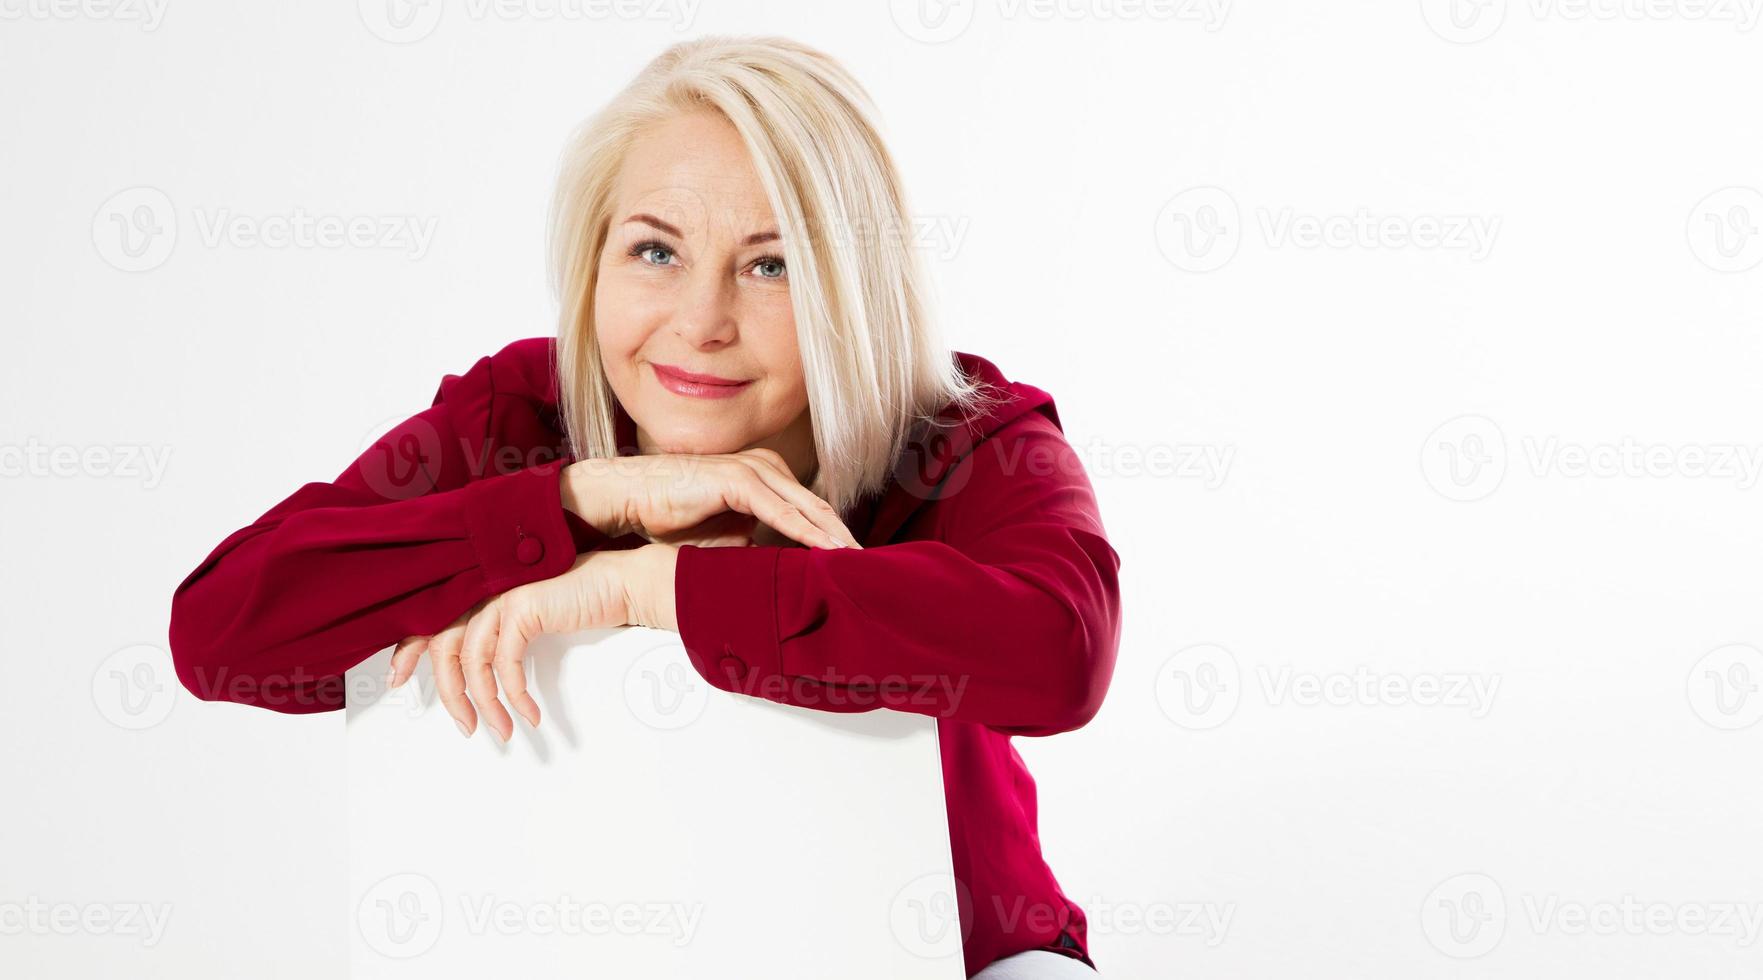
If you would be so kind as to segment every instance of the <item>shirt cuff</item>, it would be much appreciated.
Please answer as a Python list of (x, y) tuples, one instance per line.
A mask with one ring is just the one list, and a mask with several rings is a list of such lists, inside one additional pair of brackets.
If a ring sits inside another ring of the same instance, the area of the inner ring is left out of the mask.
[(561, 499), (561, 469), (568, 461), (559, 459), (534, 467), (481, 479), (461, 488), (465, 521), (489, 594), (494, 595), (526, 583), (554, 577), (568, 570), (575, 560), (575, 535), (566, 521)]
[(776, 624), (776, 570), (782, 548), (773, 546), (703, 547), (682, 544), (677, 555), (675, 573), (675, 612), (681, 640), (692, 663), (706, 682), (722, 690), (781, 700), (784, 692), (775, 683), (781, 676), (781, 656)]

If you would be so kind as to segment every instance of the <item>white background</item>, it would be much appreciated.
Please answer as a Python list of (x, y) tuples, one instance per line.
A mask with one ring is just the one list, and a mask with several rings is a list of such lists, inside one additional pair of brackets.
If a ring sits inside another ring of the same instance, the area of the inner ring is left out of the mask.
[[(121, 8), (0, 0), (0, 465), (0, 580), (10, 652), (0, 694), (6, 800), (0, 813), (0, 971), (13, 975), (329, 976), (345, 959), (340, 714), (300, 718), (191, 700), (162, 661), (171, 590), (214, 544), (310, 479), (330, 479), (387, 423), (428, 406), (440, 379), (515, 338), (552, 332), (541, 232), (556, 159), (567, 132), (670, 41), (706, 32), (782, 32), (842, 58), (877, 99), (924, 231), (951, 343), (1051, 392), (1092, 474), (1122, 566), (1126, 627), (1108, 704), (1085, 730), (1017, 744), (1040, 781), (1042, 845), (1065, 890), (1090, 912), (1093, 953), (1108, 976), (1754, 976), (1763, 965), (1762, 725), (1763, 261), (1763, 39), (1755, 4), (1518, 2), (1342, 4), (972, 0), (959, 4), (647, 3), (629, 18), (593, 6), (432, 1), (404, 31), (378, 5), (185, 3)], [(427, 250), (210, 239), (213, 221), (248, 231), (296, 214), (434, 228)], [(170, 908), (157, 941), (95, 925), (61, 932), (24, 919), (29, 898), (82, 909)], [(134, 258), (114, 223), (140, 214), (177, 229)], [(36, 454), (68, 447), (82, 455), (65, 468)]]

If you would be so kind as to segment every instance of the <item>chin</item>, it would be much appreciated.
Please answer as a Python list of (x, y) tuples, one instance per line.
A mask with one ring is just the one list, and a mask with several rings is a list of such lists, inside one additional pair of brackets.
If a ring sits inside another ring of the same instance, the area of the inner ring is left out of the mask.
[(652, 430), (652, 437), (658, 450), (665, 453), (707, 455), (738, 453), (747, 444), (738, 437), (723, 433), (707, 432), (686, 427)]

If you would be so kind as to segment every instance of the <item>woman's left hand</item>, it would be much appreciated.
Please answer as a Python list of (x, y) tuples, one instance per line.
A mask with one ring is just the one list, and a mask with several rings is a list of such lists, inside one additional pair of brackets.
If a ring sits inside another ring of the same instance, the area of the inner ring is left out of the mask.
[(534, 727), (540, 722), (538, 705), (527, 691), (525, 653), (528, 642), (537, 635), (633, 625), (678, 631), (674, 607), (674, 566), (678, 548), (671, 544), (652, 544), (634, 549), (580, 554), (569, 570), (555, 577), (524, 585), (480, 602), (434, 636), (410, 636), (396, 646), (388, 686), (395, 688), (406, 682), (424, 652), (429, 652), (438, 696), (467, 738), (475, 731), (479, 709), (483, 711), (492, 730), (506, 743), (513, 735), (512, 718), (498, 698), (498, 684), (513, 708)]

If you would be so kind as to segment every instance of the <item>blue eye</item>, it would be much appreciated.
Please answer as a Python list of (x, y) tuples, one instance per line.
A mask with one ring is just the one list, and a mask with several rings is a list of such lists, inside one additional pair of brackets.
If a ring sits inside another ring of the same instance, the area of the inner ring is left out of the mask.
[(673, 254), (672, 250), (659, 242), (651, 241), (645, 241), (635, 245), (629, 250), (628, 254), (634, 257), (641, 257), (646, 263), (654, 265), (663, 265), (670, 264), (664, 259), (660, 261), (649, 261), (651, 253), (659, 252), (670, 258)]
[(756, 261), (754, 265), (755, 268), (768, 267), (775, 267), (775, 274), (761, 274), (760, 278), (773, 279), (783, 279), (786, 274), (785, 262), (780, 258), (775, 256), (767, 256)]

